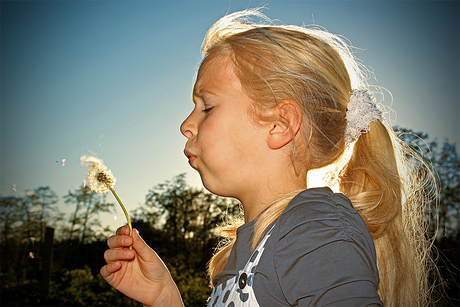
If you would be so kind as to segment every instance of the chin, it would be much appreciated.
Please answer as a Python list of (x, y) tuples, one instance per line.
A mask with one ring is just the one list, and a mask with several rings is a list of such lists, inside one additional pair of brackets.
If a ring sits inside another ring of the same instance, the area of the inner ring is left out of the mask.
[(225, 193), (222, 188), (217, 187), (204, 179), (203, 178), (200, 172), (200, 175), (202, 183), (206, 190), (215, 195), (223, 197), (232, 197), (227, 194), (229, 193)]

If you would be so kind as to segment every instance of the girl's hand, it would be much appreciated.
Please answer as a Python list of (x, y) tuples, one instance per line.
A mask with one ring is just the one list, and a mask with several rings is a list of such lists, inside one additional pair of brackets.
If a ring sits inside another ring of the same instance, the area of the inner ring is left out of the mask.
[[(130, 236), (130, 230), (128, 226), (123, 226), (116, 231), (116, 235), (110, 237), (107, 241), (109, 248), (103, 255), (107, 264), (99, 270), (103, 278), (113, 287), (127, 296), (141, 303), (146, 306), (184, 306), (178, 290), (168, 270), (162, 261), (158, 256), (143, 240), (136, 229), (133, 229), (133, 237)], [(132, 245), (133, 249), (128, 248)]]

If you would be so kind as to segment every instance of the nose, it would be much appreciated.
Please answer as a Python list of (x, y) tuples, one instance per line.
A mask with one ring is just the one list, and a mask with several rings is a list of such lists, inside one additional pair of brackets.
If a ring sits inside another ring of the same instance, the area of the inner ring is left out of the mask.
[(196, 133), (196, 125), (193, 124), (193, 120), (192, 116), (194, 112), (192, 112), (184, 121), (181, 125), (180, 128), (181, 132), (187, 139), (191, 139)]

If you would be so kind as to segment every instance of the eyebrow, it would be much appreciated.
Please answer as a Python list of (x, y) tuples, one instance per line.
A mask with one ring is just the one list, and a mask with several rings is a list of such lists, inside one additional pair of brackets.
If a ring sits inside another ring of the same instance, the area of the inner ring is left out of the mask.
[(215, 93), (204, 88), (200, 88), (199, 90), (193, 92), (192, 97), (192, 102), (195, 103), (194, 97), (196, 96), (198, 97), (202, 97), (204, 92), (205, 93), (206, 93), (216, 96), (216, 94)]

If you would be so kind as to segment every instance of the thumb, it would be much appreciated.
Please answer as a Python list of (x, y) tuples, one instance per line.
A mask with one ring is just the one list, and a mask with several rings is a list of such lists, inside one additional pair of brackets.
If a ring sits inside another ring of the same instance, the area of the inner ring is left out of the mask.
[(133, 229), (133, 235), (132, 233), (133, 241), (133, 245), (132, 245), (136, 252), (139, 257), (147, 261), (156, 259), (156, 254), (145, 242), (141, 237), (137, 229)]

